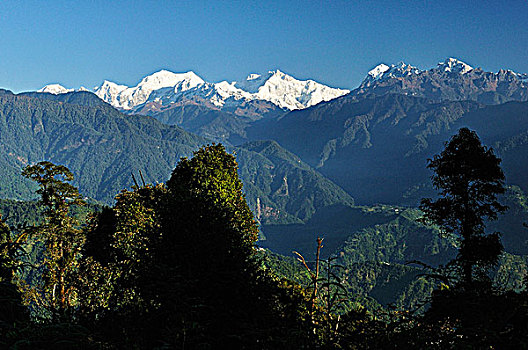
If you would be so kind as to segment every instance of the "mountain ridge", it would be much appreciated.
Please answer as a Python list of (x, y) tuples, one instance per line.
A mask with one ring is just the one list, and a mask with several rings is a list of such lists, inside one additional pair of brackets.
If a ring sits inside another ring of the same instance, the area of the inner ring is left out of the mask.
[(424, 70), (402, 62), (395, 65), (379, 64), (369, 72), (359, 87), (350, 92), (354, 96), (361, 96), (371, 94), (382, 95), (388, 93), (398, 93), (411, 96), (424, 97), (437, 101), (452, 100), (460, 101), (465, 100), (471, 100), (486, 104), (499, 104), (511, 101), (528, 101), (528, 75), (524, 73), (518, 73), (511, 70), (500, 69), (497, 73), (484, 71), (480, 68), (475, 68), (455, 58), (448, 58), (435, 67)]

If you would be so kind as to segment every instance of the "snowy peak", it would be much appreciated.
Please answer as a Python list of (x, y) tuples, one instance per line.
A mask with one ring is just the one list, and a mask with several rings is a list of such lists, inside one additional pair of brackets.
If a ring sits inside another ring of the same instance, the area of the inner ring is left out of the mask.
[(393, 64), (389, 66), (385, 64), (380, 64), (368, 72), (367, 76), (364, 81), (364, 83), (372, 83), (370, 82), (385, 80), (391, 78), (400, 78), (416, 74), (420, 74), (421, 70), (411, 65), (407, 64), (403, 62), (399, 62), (398, 64)]
[(380, 64), (373, 69), (368, 72), (368, 76), (372, 78), (370, 79), (377, 79), (381, 77), (384, 73), (390, 69), (391, 68), (387, 65), (382, 63), (383, 64)]
[(73, 89), (68, 89), (59, 84), (49, 84), (38, 90), (37, 91), (37, 92), (42, 93), (50, 93), (56, 95), (62, 94), (74, 91)]
[(175, 73), (165, 70), (161, 70), (142, 79), (140, 83), (134, 87), (129, 87), (125, 85), (119, 85), (112, 82), (106, 81), (99, 87), (94, 88), (96, 95), (116, 108), (124, 110), (130, 110), (139, 105), (145, 103), (153, 92), (165, 88), (174, 87), (178, 86), (179, 91), (184, 91), (195, 87), (206, 82), (191, 71), (184, 73)]
[(175, 73), (165, 70), (161, 70), (146, 77), (142, 79), (142, 81), (135, 87), (145, 90), (151, 90), (149, 91), (157, 90), (161, 88), (174, 86), (180, 84), (188, 88), (194, 87), (200, 84), (206, 83), (205, 81), (191, 71), (184, 73)]
[(123, 91), (127, 89), (128, 87), (124, 85), (119, 85), (115, 83), (105, 80), (101, 86), (94, 88), (94, 92), (99, 98), (115, 107), (120, 105), (120, 95)]
[(448, 58), (443, 62), (438, 63), (437, 69), (439, 69), (445, 72), (464, 74), (465, 74), (469, 72), (474, 69), (473, 68), (467, 64), (455, 58)]
[(284, 109), (294, 110), (297, 109), (303, 109), (319, 103), (323, 101), (327, 101), (349, 93), (350, 90), (333, 88), (327, 86), (316, 82), (312, 80), (299, 80), (277, 69), (277, 70), (268, 71), (267, 75), (250, 74), (245, 81), (235, 82), (234, 86), (242, 90), (251, 94), (251, 99), (268, 101)]

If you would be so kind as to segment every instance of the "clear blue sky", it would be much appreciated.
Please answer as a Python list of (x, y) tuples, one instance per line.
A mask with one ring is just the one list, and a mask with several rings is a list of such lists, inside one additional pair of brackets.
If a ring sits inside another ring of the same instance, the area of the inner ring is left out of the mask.
[(94, 87), (106, 79), (133, 86), (144, 76), (162, 68), (178, 72), (193, 70), (207, 81), (238, 80), (253, 72), (262, 72), (278, 68), (298, 78), (311, 78), (333, 86), (353, 88), (359, 84), (369, 69), (382, 62), (395, 63), (402, 60), (422, 68), (430, 68), (451, 55), (474, 66), (493, 71), (504, 68), (528, 73), (528, 1), (307, 1), (94, 1), (4, 1), (0, 2), (0, 86), (17, 92), (37, 89), (48, 83), (60, 83), (68, 87)]

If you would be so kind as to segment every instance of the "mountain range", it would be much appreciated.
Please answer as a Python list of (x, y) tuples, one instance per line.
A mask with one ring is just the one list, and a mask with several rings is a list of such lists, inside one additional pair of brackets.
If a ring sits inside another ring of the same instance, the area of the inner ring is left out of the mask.
[[(424, 70), (402, 62), (390, 65), (380, 64), (367, 73), (361, 85), (354, 89), (335, 89), (311, 80), (301, 81), (279, 70), (269, 71), (266, 75), (250, 74), (244, 81), (209, 83), (192, 72), (177, 73), (161, 70), (142, 79), (136, 86), (130, 87), (107, 81), (93, 89), (94, 93), (103, 100), (122, 112), (129, 114), (139, 114), (152, 116), (166, 124), (180, 126), (186, 130), (216, 141), (237, 144), (252, 140), (247, 133), (249, 127), (269, 119), (276, 119), (292, 111), (304, 109), (345, 96), (359, 100), (369, 95), (381, 96), (390, 93), (426, 98), (436, 102), (469, 100), (487, 104), (499, 104), (511, 101), (528, 101), (528, 75), (502, 69), (495, 73), (472, 67), (456, 58), (449, 58), (430, 69)], [(61, 94), (74, 91), (52, 83), (38, 91), (54, 94)], [(87, 90), (82, 86), (78, 91)]]
[[(430, 69), (422, 70), (405, 63), (389, 65), (381, 64), (371, 70), (358, 88), (350, 90), (334, 89), (310, 80), (300, 81), (277, 70), (264, 75), (253, 74), (241, 82), (208, 83), (192, 72), (178, 74), (165, 71), (158, 72), (146, 77), (134, 88), (106, 81), (94, 90), (99, 98), (127, 114), (150, 115), (165, 124), (179, 126), (187, 131), (212, 141), (220, 141), (232, 146), (262, 140), (273, 140), (343, 189), (361, 203), (416, 204), (420, 197), (427, 194), (428, 172), (425, 167), (425, 160), (441, 149), (443, 143), (459, 126), (468, 126), (476, 129), (502, 156), (511, 182), (526, 190), (527, 184), (517, 163), (523, 159), (524, 135), (528, 130), (525, 120), (528, 91), (528, 75), (500, 69), (498, 73), (486, 72), (453, 58), (449, 58)], [(50, 85), (40, 90), (42, 95), (57, 96), (69, 96), (68, 90)], [(502, 116), (499, 123), (496, 114)]]
[[(421, 193), (415, 189), (428, 181), (425, 159), (441, 148), (443, 142), (460, 126), (471, 126), (481, 134), (494, 133), (486, 141), (495, 146), (503, 157), (513, 183), (525, 188), (526, 184), (516, 167), (508, 164), (510, 157), (517, 161), (522, 154), (525, 113), (524, 101), (528, 100), (528, 75), (502, 69), (495, 73), (476, 68), (454, 58), (449, 58), (430, 69), (422, 70), (403, 62), (391, 65), (381, 64), (370, 71), (358, 88), (349, 90), (331, 88), (311, 80), (300, 81), (278, 70), (271, 71), (266, 75), (251, 74), (244, 81), (232, 82), (208, 83), (192, 72), (178, 74), (163, 70), (143, 78), (136, 87), (128, 87), (106, 81), (94, 89), (96, 96), (126, 114), (150, 115), (165, 124), (179, 126), (208, 140), (223, 142), (233, 146), (260, 140), (273, 140), (337, 184), (362, 203), (386, 202), (396, 204), (414, 204)], [(69, 90), (55, 85), (49, 85), (39, 91), (44, 95), (70, 95)], [(499, 112), (502, 116), (499, 131), (512, 125), (507, 134), (489, 128), (497, 123), (493, 116)]]
[(491, 228), (502, 232), (507, 252), (522, 255), (528, 254), (528, 240), (521, 223), (528, 220), (528, 182), (525, 177), (528, 161), (528, 75), (507, 70), (490, 73), (450, 57), (431, 69), (422, 70), (405, 63), (379, 65), (370, 71), (359, 87), (352, 89), (334, 89), (309, 80), (301, 81), (277, 70), (261, 75), (252, 74), (240, 82), (208, 83), (192, 72), (176, 73), (161, 71), (144, 78), (134, 88), (105, 81), (91, 92), (83, 88), (74, 90), (51, 84), (36, 92), (16, 94), (4, 90), (0, 92), (0, 167), (4, 169), (0, 184), (0, 198), (30, 199), (35, 187), (20, 177), (20, 168), (43, 159), (67, 165), (77, 177), (75, 183), (85, 195), (108, 204), (119, 190), (133, 185), (132, 174), (141, 170), (146, 182), (165, 182), (176, 162), (203, 144), (222, 141), (236, 155), (247, 201), (261, 224), (262, 238), (260, 245), (284, 254), (296, 250), (307, 256), (312, 252), (314, 239), (321, 234), (325, 237), (324, 255), (339, 254), (349, 269), (358, 273), (349, 283), (360, 283), (365, 269), (376, 275), (378, 286), (360, 287), (382, 302), (394, 301), (395, 294), (391, 290), (396, 284), (400, 290), (397, 299), (409, 294), (410, 282), (419, 272), (403, 265), (406, 260), (418, 258), (437, 265), (453, 254), (452, 242), (440, 240), (433, 229), (420, 226), (414, 221), (419, 214), (414, 208), (422, 197), (434, 195), (426, 160), (442, 150), (444, 143), (461, 127), (466, 126), (477, 131), (485, 144), (492, 147), (501, 158), (510, 190), (507, 199), (512, 211)]
[[(34, 185), (20, 177), (22, 167), (45, 159), (68, 166), (76, 176), (75, 184), (85, 196), (110, 204), (121, 189), (133, 186), (132, 173), (138, 178), (140, 170), (146, 182), (152, 183), (166, 181), (178, 161), (182, 157), (191, 156), (193, 151), (210, 141), (177, 127), (164, 124), (151, 117), (122, 114), (90, 92), (73, 92), (59, 95), (36, 93), (16, 94), (3, 90), (0, 95), (0, 166), (3, 170), (3, 176), (0, 182), (0, 198), (25, 199), (34, 197)], [(310, 218), (317, 208), (335, 204), (353, 205), (354, 201), (351, 196), (295, 156), (272, 141), (245, 143), (238, 147), (230, 147), (230, 151), (236, 152), (248, 202), (255, 211), (259, 220), (264, 223), (300, 222)]]
[(401, 62), (395, 65), (380, 64), (370, 71), (359, 87), (352, 92), (355, 96), (372, 93), (382, 95), (388, 93), (396, 93), (427, 98), (440, 101), (447, 100), (470, 100), (488, 104), (498, 104), (510, 101), (528, 101), (528, 73), (517, 73), (511, 70), (501, 69), (497, 73), (487, 72), (479, 68), (474, 68), (458, 59), (450, 58), (440, 63), (436, 67), (426, 70), (421, 70), (408, 64)]
[[(309, 80), (302, 81), (278, 70), (273, 70), (261, 75), (254, 73), (248, 75), (246, 79), (232, 82), (223, 81), (216, 83), (207, 82), (193, 72), (175, 73), (165, 70), (161, 70), (143, 78), (136, 86), (130, 87), (105, 80), (100, 86), (96, 86), (93, 91), (97, 96), (117, 109), (128, 113), (153, 114), (180, 104), (202, 103), (212, 108), (231, 110), (251, 101), (267, 101), (285, 111), (303, 109), (347, 94), (360, 95), (367, 93), (375, 93), (379, 95), (391, 92), (430, 98), (436, 100), (472, 100), (488, 104), (496, 104), (514, 100), (523, 101), (528, 100), (528, 74), (502, 69), (495, 73), (473, 67), (455, 58), (448, 58), (431, 69), (423, 70), (403, 62), (389, 65), (382, 63), (369, 71), (360, 86), (351, 90), (334, 88)], [(89, 91), (83, 87), (76, 90), (66, 88), (58, 84), (50, 84), (37, 91), (56, 94), (78, 91)]]
[[(187, 101), (199, 100), (208, 103), (212, 108), (227, 109), (257, 100), (270, 102), (283, 110), (303, 109), (323, 101), (327, 101), (351, 92), (349, 90), (332, 88), (311, 80), (302, 81), (295, 78), (278, 70), (270, 71), (263, 75), (252, 73), (244, 80), (232, 82), (223, 81), (216, 83), (207, 82), (191, 71), (184, 73), (175, 73), (165, 70), (161, 70), (143, 78), (135, 87), (130, 87), (105, 80), (103, 84), (94, 88), (94, 93), (103, 100), (119, 110), (128, 112), (145, 114), (151, 111), (160, 111), (173, 105)], [(58, 84), (50, 84), (37, 91), (55, 94), (65, 93), (75, 91), (71, 89), (67, 89)]]

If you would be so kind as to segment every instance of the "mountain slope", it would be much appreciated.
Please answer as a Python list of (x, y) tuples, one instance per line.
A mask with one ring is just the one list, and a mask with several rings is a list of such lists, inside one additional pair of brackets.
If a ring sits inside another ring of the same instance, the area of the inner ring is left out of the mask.
[(226, 142), (235, 145), (243, 143), (247, 141), (247, 134), (246, 129), (256, 122), (262, 119), (274, 118), (283, 114), (284, 111), (270, 102), (258, 100), (244, 102), (231, 107), (218, 108), (207, 101), (201, 98), (195, 96), (177, 103), (172, 104), (167, 108), (159, 108), (153, 104), (144, 106), (148, 111), (139, 110), (140, 114), (153, 115), (155, 118), (163, 123), (171, 125), (177, 125), (189, 131), (218, 142)]
[(399, 204), (416, 204), (422, 196), (430, 194), (429, 172), (426, 168), (426, 159), (441, 151), (443, 145), (460, 127), (467, 126), (476, 130), (486, 144), (494, 147), (503, 161), (508, 183), (519, 185), (525, 191), (528, 187), (525, 176), (528, 157), (528, 102), (510, 102), (502, 105), (488, 106), (469, 101), (451, 102), (437, 102), (428, 99), (394, 94), (387, 94), (382, 96), (369, 95), (363, 98), (347, 96), (303, 110), (291, 112), (274, 121), (247, 130), (249, 137), (274, 139), (343, 188), (360, 203), (364, 204), (381, 202)]
[(353, 198), (342, 189), (300, 160), (297, 156), (286, 150), (274, 141), (258, 141), (245, 144), (235, 149), (240, 167), (239, 172), (244, 184), (244, 190), (247, 195), (248, 204), (254, 211), (256, 217), (262, 224), (293, 222), (300, 222), (308, 220), (317, 211), (333, 205), (353, 206), (354, 202)]
[(76, 176), (76, 183), (84, 195), (108, 202), (123, 188), (132, 185), (131, 173), (143, 172), (146, 181), (153, 182), (165, 179), (179, 158), (190, 154), (206, 140), (188, 133), (177, 127), (168, 127), (151, 118), (132, 116), (125, 116), (106, 104), (93, 107), (50, 100), (48, 96), (41, 99), (22, 95), (2, 94), (0, 98), (0, 163), (5, 171), (0, 188), (0, 196), (11, 198), (28, 198), (32, 184), (21, 179), (20, 172), (23, 166), (45, 159), (68, 166)]
[(422, 151), (429, 147), (429, 137), (449, 129), (451, 124), (465, 113), (481, 106), (472, 102), (453, 102), (435, 103), (429, 100), (401, 95), (385, 95), (380, 97), (372, 96), (358, 100), (352, 96), (347, 96), (300, 111), (295, 111), (261, 126), (256, 126), (248, 131), (250, 138), (273, 138), (287, 149), (300, 156), (302, 160), (314, 167), (342, 187), (360, 203), (374, 203), (378, 202), (399, 203), (404, 192), (428, 175), (425, 165), (427, 154)]

